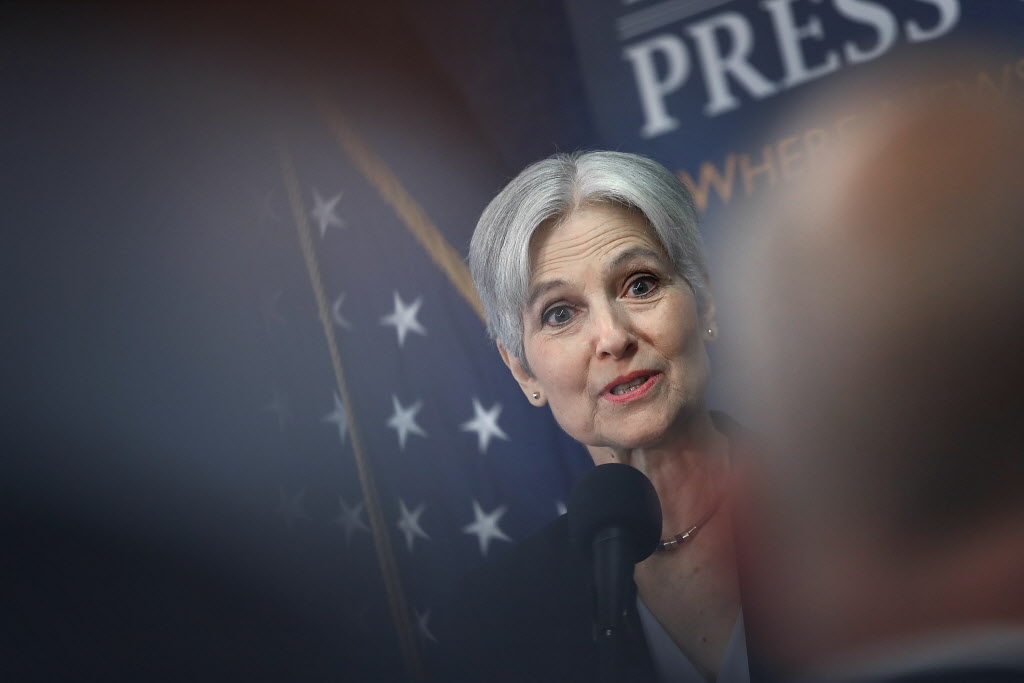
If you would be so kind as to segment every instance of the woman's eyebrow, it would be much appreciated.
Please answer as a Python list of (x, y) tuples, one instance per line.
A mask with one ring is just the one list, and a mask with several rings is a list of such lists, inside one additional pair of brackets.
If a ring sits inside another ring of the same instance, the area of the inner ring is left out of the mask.
[(605, 268), (606, 272), (613, 272), (619, 269), (626, 263), (644, 257), (651, 258), (660, 263), (662, 263), (664, 259), (663, 255), (656, 251), (650, 248), (641, 246), (635, 246), (624, 250), (617, 254), (613, 260), (609, 262)]
[(550, 290), (567, 285), (566, 280), (557, 279), (555, 280), (550, 280), (539, 283), (532, 288), (527, 299), (526, 308), (532, 308), (536, 301)]

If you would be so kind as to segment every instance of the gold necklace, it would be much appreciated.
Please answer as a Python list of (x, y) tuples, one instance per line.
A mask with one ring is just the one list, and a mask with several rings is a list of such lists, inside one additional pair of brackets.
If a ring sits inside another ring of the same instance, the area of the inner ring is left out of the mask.
[(658, 551), (671, 551), (690, 541), (696, 534), (715, 514), (719, 508), (723, 496), (719, 495), (716, 499), (710, 511), (698, 522), (686, 531), (667, 539), (660, 540), (657, 547)]

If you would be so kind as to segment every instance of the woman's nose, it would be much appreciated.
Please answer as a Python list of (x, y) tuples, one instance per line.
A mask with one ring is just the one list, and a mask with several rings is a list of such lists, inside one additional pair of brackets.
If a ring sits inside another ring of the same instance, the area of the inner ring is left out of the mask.
[(612, 309), (600, 313), (596, 317), (596, 352), (598, 356), (603, 357), (622, 358), (636, 349), (636, 338), (633, 333), (627, 316), (621, 312)]

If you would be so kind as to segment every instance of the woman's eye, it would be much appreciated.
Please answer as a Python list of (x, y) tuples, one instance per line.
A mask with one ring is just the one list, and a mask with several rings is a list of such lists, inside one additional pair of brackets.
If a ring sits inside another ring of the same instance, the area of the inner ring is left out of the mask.
[(629, 286), (628, 291), (631, 296), (642, 298), (650, 294), (654, 289), (656, 285), (656, 279), (652, 276), (643, 276), (634, 280)]
[(572, 316), (572, 310), (569, 306), (563, 305), (559, 305), (546, 310), (544, 317), (544, 323), (557, 326), (563, 325), (570, 321)]

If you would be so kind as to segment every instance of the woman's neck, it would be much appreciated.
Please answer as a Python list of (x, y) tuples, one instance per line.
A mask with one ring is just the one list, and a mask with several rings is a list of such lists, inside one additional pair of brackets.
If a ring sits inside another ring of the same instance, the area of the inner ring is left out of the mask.
[(624, 463), (637, 468), (649, 478), (654, 486), (661, 504), (663, 521), (663, 537), (680, 533), (699, 521), (708, 511), (721, 491), (728, 471), (728, 439), (715, 429), (707, 410), (702, 410), (691, 417), (676, 433), (671, 440), (650, 448), (627, 449), (604, 447), (587, 447), (596, 465), (614, 462)]

